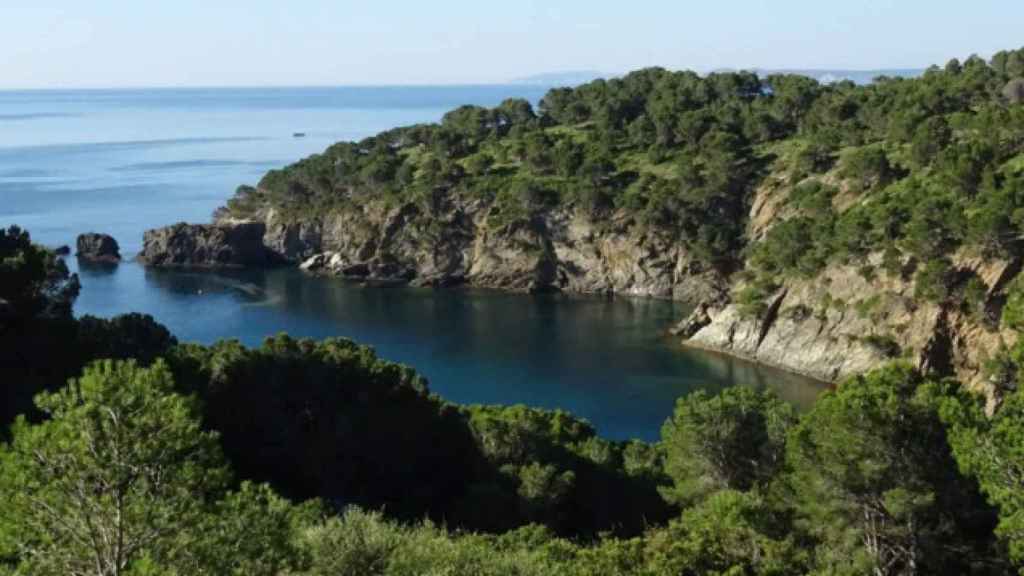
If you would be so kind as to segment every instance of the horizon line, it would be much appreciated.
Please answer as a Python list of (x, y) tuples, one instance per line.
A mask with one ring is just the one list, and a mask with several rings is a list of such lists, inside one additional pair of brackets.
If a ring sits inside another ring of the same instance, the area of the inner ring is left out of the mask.
[[(363, 83), (359, 82), (345, 83), (249, 84), (166, 84), (108, 85), (11, 87), (0, 86), (0, 92), (31, 92), (149, 90), (214, 90), (237, 89), (304, 89), (327, 88), (422, 88), (510, 86), (561, 87), (558, 82), (545, 83), (542, 78), (549, 76), (596, 73), (590, 70), (565, 70), (567, 71), (541, 73), (512, 79), (489, 81), (442, 81), (431, 83)], [(740, 67), (724, 67), (702, 70), (690, 68), (673, 68), (655, 65), (647, 66), (624, 72), (598, 72), (594, 79), (612, 79), (621, 77), (635, 71), (651, 68), (661, 68), (674, 72), (693, 72), (703, 75), (719, 72), (739, 72), (824, 73), (846, 72), (851, 73), (863, 73), (897, 71), (926, 71), (930, 66), (903, 66), (860, 68)]]

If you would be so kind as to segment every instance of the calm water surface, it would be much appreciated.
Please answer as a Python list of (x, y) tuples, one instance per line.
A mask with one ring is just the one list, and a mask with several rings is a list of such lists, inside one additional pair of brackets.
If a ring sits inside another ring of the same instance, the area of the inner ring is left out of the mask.
[[(661, 301), (513, 295), (478, 291), (441, 291), (407, 288), (368, 288), (338, 280), (308, 277), (294, 270), (199, 273), (153, 271), (128, 262), (113, 268), (78, 269), (84, 287), (76, 306), (77, 313), (109, 316), (134, 310), (152, 314), (183, 340), (206, 342), (233, 336), (250, 345), (278, 332), (311, 337), (346, 336), (376, 347), (382, 356), (414, 366), (430, 379), (433, 390), (456, 402), (521, 404), (569, 410), (592, 421), (602, 434), (615, 438), (655, 439), (677, 396), (698, 388), (713, 390), (732, 385), (772, 388), (799, 406), (810, 405), (822, 386), (812, 381), (708, 353), (683, 349), (662, 334), (686, 312), (680, 305)], [(49, 245), (72, 244), (77, 233), (94, 230), (114, 234), (127, 256), (140, 250), (143, 230), (178, 221), (208, 221), (212, 211), (229, 197), (237, 185), (255, 183), (265, 171), (320, 151), (337, 140), (361, 138), (394, 126), (438, 120), (444, 112), (465, 102), (491, 106), (510, 96), (539, 100), (545, 89), (532, 86), (361, 88), (0, 92), (0, 225), (18, 224), (30, 230), (35, 240)]]

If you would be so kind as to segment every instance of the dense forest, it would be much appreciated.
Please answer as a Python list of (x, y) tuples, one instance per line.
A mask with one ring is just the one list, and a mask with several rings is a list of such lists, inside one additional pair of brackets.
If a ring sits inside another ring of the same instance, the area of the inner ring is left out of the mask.
[[(437, 397), (416, 370), (380, 359), (371, 349), (341, 338), (316, 342), (275, 335), (254, 349), (229, 340), (207, 346), (180, 343), (153, 319), (139, 314), (102, 319), (72, 315), (79, 284), (60, 258), (16, 227), (0, 232), (0, 574), (151, 575), (678, 574), (1024, 574), (1024, 340), (1013, 338), (993, 354), (987, 370), (999, 384), (997, 397), (979, 396), (952, 378), (922, 372), (898, 360), (841, 383), (801, 415), (769, 393), (741, 387), (680, 398), (657, 443), (607, 441), (572, 414), (517, 407), (459, 406)], [(397, 129), (357, 143), (345, 143), (264, 178), (257, 188), (241, 188), (227, 210), (238, 217), (270, 206), (299, 215), (357, 202), (367, 195), (384, 201), (437, 203), (446, 194), (489, 202), (495, 227), (559, 206), (585, 211), (598, 222), (626, 211), (640, 225), (671, 231), (711, 268), (748, 278), (742, 296), (756, 314), (762, 293), (788, 276), (813, 277), (826, 263), (880, 251), (918, 276), (922, 299), (959, 299), (969, 309), (980, 280), (953, 275), (949, 254), (962, 248), (988, 255), (1018, 253), (1024, 217), (1024, 50), (950, 63), (915, 80), (883, 79), (869, 86), (821, 85), (803, 77), (676, 73), (653, 69), (547, 94), (536, 111), (526, 101), (509, 101), (494, 109), (463, 107), (438, 124)], [(745, 232), (752, 190), (781, 168), (794, 180), (791, 216), (754, 239)], [(1024, 328), (1024, 286), (1012, 286), (1003, 304), (977, 314), (1012, 334)]]

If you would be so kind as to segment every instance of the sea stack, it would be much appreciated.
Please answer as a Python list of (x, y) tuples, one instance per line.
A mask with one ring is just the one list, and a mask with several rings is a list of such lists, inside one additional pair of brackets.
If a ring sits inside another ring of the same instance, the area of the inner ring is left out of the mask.
[(207, 268), (231, 268), (271, 266), (279, 261), (263, 244), (265, 224), (256, 222), (240, 222), (199, 225), (181, 223), (145, 232), (143, 250), (138, 256), (138, 260), (148, 266), (159, 267)]
[(86, 233), (78, 236), (76, 243), (77, 251), (76, 255), (80, 260), (97, 263), (119, 263), (121, 259), (118, 242), (112, 237), (108, 235), (99, 233)]

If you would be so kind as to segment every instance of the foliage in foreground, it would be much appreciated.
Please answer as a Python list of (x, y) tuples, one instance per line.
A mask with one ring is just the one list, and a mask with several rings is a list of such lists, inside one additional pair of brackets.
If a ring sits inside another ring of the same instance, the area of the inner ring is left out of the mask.
[[(706, 449), (687, 466), (669, 467), (663, 488), (669, 493), (690, 495), (680, 514), (665, 525), (653, 525), (635, 538), (568, 539), (537, 523), (498, 534), (452, 531), (432, 521), (405, 523), (347, 506), (336, 514), (316, 501), (294, 505), (265, 484), (234, 483), (216, 432), (203, 429), (196, 399), (176, 392), (171, 371), (162, 360), (145, 369), (132, 361), (99, 361), (58, 392), (39, 394), (36, 402), (48, 419), (35, 425), (19, 419), (0, 458), (0, 561), (19, 574), (382, 574), (803, 574), (925, 574), (929, 573), (1000, 574), (1009, 569), (1006, 547), (1019, 562), (1021, 485), (1013, 483), (1024, 422), (1014, 395), (992, 421), (976, 420), (977, 400), (942, 383), (925, 382), (908, 369), (897, 365), (845, 383), (787, 429), (783, 462), (746, 487), (700, 483), (701, 493), (690, 492), (696, 474), (709, 481), (739, 477), (753, 465), (748, 458), (709, 460), (706, 455), (738, 450), (725, 431), (751, 425), (751, 413), (779, 412), (776, 399), (733, 388), (712, 399), (698, 393), (682, 400), (665, 432), (689, 429), (688, 444)], [(741, 448), (748, 455), (763, 455), (779, 448), (769, 433)], [(668, 440), (655, 447), (679, 463), (689, 456)], [(996, 532), (996, 511), (982, 501), (974, 478), (1000, 511)], [(975, 452), (973, 442), (986, 442), (988, 452)], [(977, 474), (962, 477), (952, 457), (966, 470)], [(952, 423), (947, 444), (943, 419)]]
[(86, 368), (82, 376), (57, 393), (40, 393), (35, 402), (48, 419), (34, 426), (21, 419), (14, 424), (11, 443), (0, 452), (0, 557), (17, 559), (17, 573), (40, 575), (89, 574), (99, 576), (166, 573), (167, 567), (179, 574), (239, 574), (272, 576), (296, 562), (299, 552), (292, 534), (305, 507), (295, 507), (276, 496), (266, 486), (243, 483), (236, 492), (228, 492), (230, 474), (214, 433), (201, 430), (194, 400), (174, 393), (171, 373), (161, 361), (147, 370), (130, 361), (101, 361)]
[[(994, 354), (990, 372), (1002, 399), (990, 409), (954, 381), (930, 381), (899, 363), (845, 382), (800, 416), (769, 394), (739, 388), (680, 399), (657, 444), (609, 442), (573, 415), (521, 407), (455, 406), (435, 397), (415, 370), (379, 359), (369, 348), (341, 339), (313, 342), (279, 336), (252, 350), (230, 341), (209, 346), (181, 345), (151, 318), (133, 315), (107, 320), (71, 317), (77, 282), (57, 258), (14, 227), (0, 234), (0, 349), (4, 445), (0, 452), (0, 573), (85, 575), (260, 574), (833, 574), (1024, 574), (1024, 341)], [(459, 172), (422, 156), (461, 160), (482, 179), (496, 166), (464, 156), (509, 147), (499, 169), (587, 179), (617, 204), (681, 229), (685, 241), (727, 254), (736, 249), (734, 232), (688, 235), (687, 214), (732, 211), (751, 183), (713, 179), (738, 160), (728, 155), (753, 142), (768, 144), (772, 119), (810, 139), (795, 157), (797, 167), (826, 170), (840, 144), (840, 176), (874, 199), (837, 216), (831, 208), (838, 191), (814, 182), (796, 189), (790, 199), (801, 215), (777, 226), (750, 260), (767, 284), (784, 274), (812, 275), (829, 259), (873, 250), (906, 251), (922, 260), (921, 297), (948, 297), (948, 264), (941, 255), (966, 244), (994, 255), (1013, 253), (1019, 234), (1020, 108), (991, 97), (1007, 74), (1024, 74), (1019, 54), (1012, 65), (1005, 56), (988, 65), (974, 60), (914, 83), (883, 82), (870, 89), (824, 88), (776, 78), (770, 98), (743, 74), (700, 80), (651, 72), (614, 86), (619, 90), (648, 78), (661, 87), (711, 90), (694, 96), (698, 106), (649, 117), (671, 101), (645, 102), (624, 130), (635, 143), (653, 139), (654, 158), (671, 149), (688, 168), (677, 175), (680, 197), (651, 181), (622, 188), (613, 164), (585, 155), (577, 168), (565, 140), (607, 141), (623, 150), (614, 115), (604, 112), (616, 100), (600, 86), (549, 95), (543, 109), (562, 129), (509, 102), (491, 125), (478, 109), (461, 110), (422, 135), (462, 134), (419, 152), (414, 180)], [(387, 187), (385, 159), (398, 149), (382, 145), (367, 153), (342, 147), (361, 177)], [(1020, 330), (1024, 289), (1013, 285), (1001, 319), (1005, 328)], [(299, 170), (266, 189), (291, 202), (303, 189), (285, 185)], [(523, 197), (533, 209), (553, 199), (542, 188), (527, 187)], [(550, 158), (537, 131), (547, 130), (562, 150)], [(476, 126), (473, 151), (453, 153)], [(920, 115), (900, 102), (929, 102)], [(878, 146), (888, 133), (899, 146)]]

